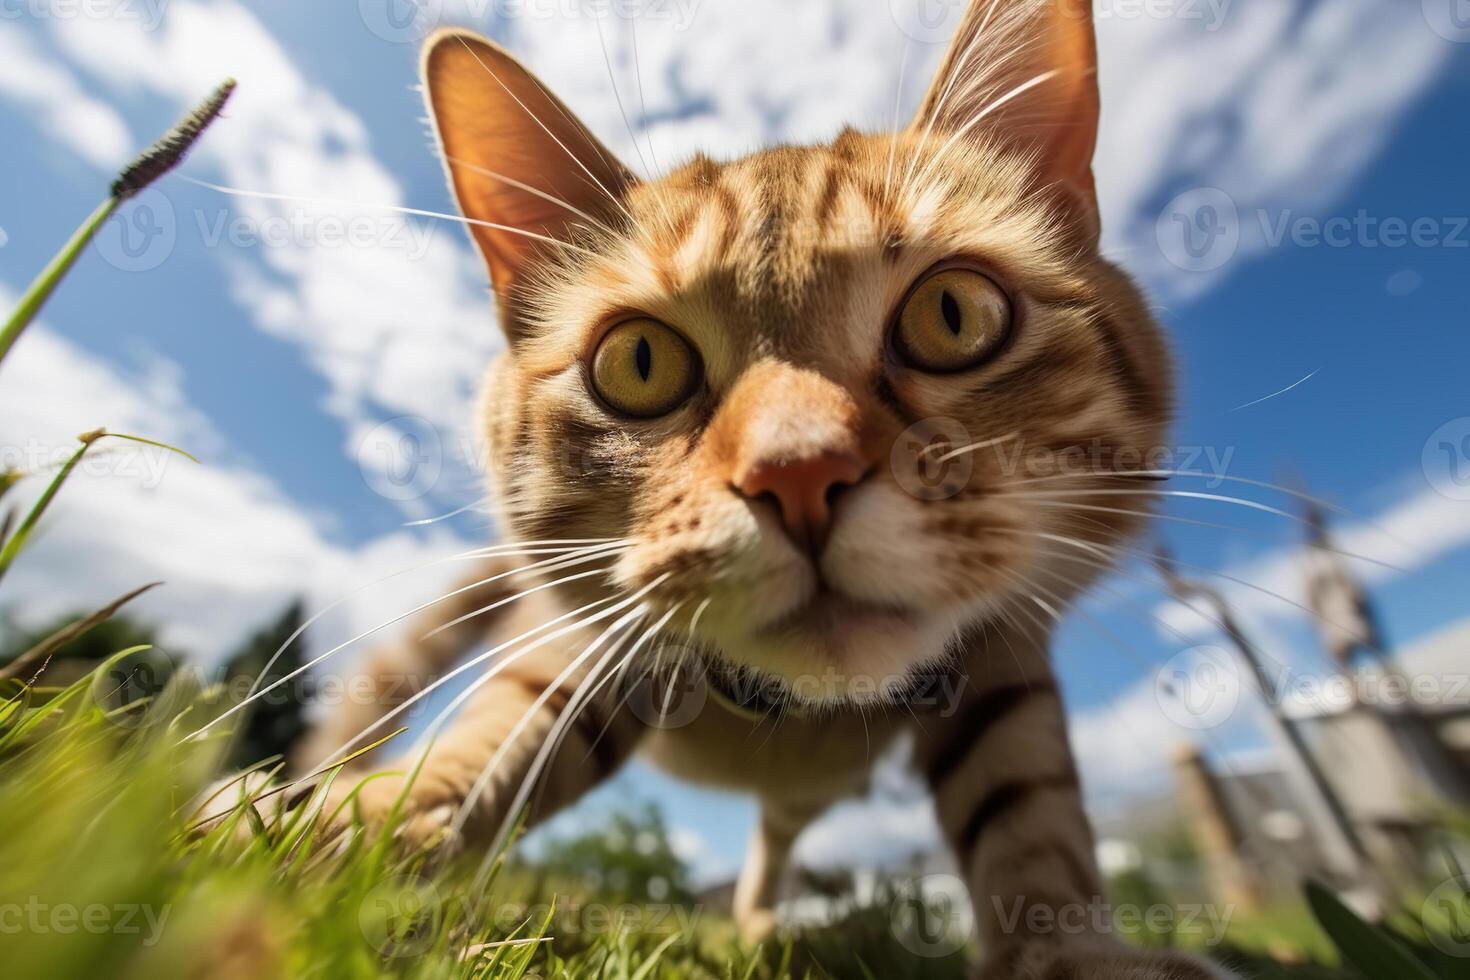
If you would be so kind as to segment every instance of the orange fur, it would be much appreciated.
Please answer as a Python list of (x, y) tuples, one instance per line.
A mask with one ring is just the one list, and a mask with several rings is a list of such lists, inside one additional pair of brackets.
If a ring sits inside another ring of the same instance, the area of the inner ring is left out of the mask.
[[(1085, 4), (987, 0), (973, 5), (917, 118), (899, 134), (845, 132), (829, 145), (773, 147), (727, 163), (698, 157), (659, 180), (640, 184), (507, 52), (472, 35), (450, 32), (431, 40), (425, 59), (427, 88), (454, 188), (475, 232), (496, 287), (510, 349), (492, 368), (482, 410), (493, 482), (511, 538), (618, 538), (604, 581), (583, 579), (525, 601), (516, 615), (522, 627), (600, 600), (639, 595), (627, 639), (657, 619), (666, 625), (643, 659), (665, 680), (677, 670), (745, 671), (777, 683), (794, 713), (761, 739), (764, 716), (749, 717), (718, 697), (677, 731), (595, 698), (614, 735), (606, 766), (575, 766), (603, 744), (566, 709), (578, 685), (595, 682), (601, 665), (574, 671), (547, 709), (556, 665), (570, 663), (604, 624), (590, 625), (490, 682), (429, 760), (408, 802), (416, 834), (446, 827), (434, 814), (450, 803), (474, 814), (463, 833), (503, 821), (517, 783), (537, 777), (551, 788), (538, 813), (569, 801), (639, 745), (683, 775), (757, 791), (766, 813), (736, 903), (743, 923), (769, 925), (770, 883), (800, 827), (834, 799), (861, 789), (875, 749), (908, 730), (974, 894), (1056, 905), (1095, 896), (1100, 887), (1046, 651), (1048, 619), (1104, 567), (1087, 548), (1125, 540), (1147, 516), (1137, 507), (1082, 509), (1080, 493), (1114, 486), (1167, 436), (1172, 376), (1162, 336), (1131, 281), (1099, 255), (1090, 163), (1098, 113), (1092, 31)], [(992, 358), (959, 373), (930, 374), (905, 364), (888, 339), (900, 305), (929, 270), (959, 264), (997, 283), (1013, 309), (1009, 338)], [(634, 314), (665, 322), (695, 349), (703, 373), (691, 398), (660, 418), (629, 420), (606, 406), (589, 382), (589, 363), (604, 331)], [(993, 975), (1121, 977), (1208, 975), (1184, 959), (1145, 961), (1097, 942), (1047, 949), (986, 920)], [(742, 490), (752, 470), (825, 456), (854, 460), (862, 477), (832, 496), (829, 531), (817, 549), (783, 532), (781, 508)], [(914, 729), (906, 712), (915, 679), (937, 673), (963, 681), (955, 713)], [(567, 710), (571, 747), (538, 772), (530, 758)], [(525, 746), (503, 747), (513, 715), (534, 719)], [(379, 783), (364, 806), (381, 816), (400, 787)], [(488, 757), (505, 769), (476, 779)]]

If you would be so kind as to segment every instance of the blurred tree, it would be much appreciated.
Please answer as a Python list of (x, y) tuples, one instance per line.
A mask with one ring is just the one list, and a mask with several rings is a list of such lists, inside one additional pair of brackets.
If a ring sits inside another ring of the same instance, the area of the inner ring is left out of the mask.
[[(258, 692), (301, 667), (305, 661), (304, 635), (286, 645), (286, 641), (301, 627), (304, 617), (304, 602), (298, 599), (285, 609), (277, 619), (250, 637), (224, 664), (221, 677), (233, 698), (244, 698), (253, 684)], [(247, 711), (243, 728), (238, 733), (227, 767), (241, 768), (271, 756), (284, 755), (308, 727), (303, 711), (310, 698), (310, 679), (304, 674), (257, 699)], [(280, 655), (267, 671), (266, 666), (279, 649)]]
[(1108, 893), (1115, 915), (1120, 917), (1115, 926), (1123, 936), (1146, 947), (1169, 947), (1175, 944), (1174, 921), (1172, 914), (1155, 921), (1155, 913), (1172, 910), (1174, 905), (1167, 891), (1158, 884), (1143, 867), (1122, 871), (1108, 880)]
[[(156, 628), (126, 616), (114, 616), (59, 647), (53, 655), (52, 660), (100, 661), (122, 650), (141, 645), (154, 645)], [(0, 664), (7, 663), (49, 637), (85, 617), (86, 613), (69, 613), (51, 619), (34, 628), (19, 627), (10, 616), (6, 616), (0, 630)]]
[(612, 813), (600, 831), (554, 840), (546, 845), (538, 865), (546, 875), (573, 877), (586, 881), (603, 894), (628, 899), (675, 903), (692, 903), (695, 899), (690, 889), (688, 868), (673, 850), (662, 810), (649, 802), (632, 810)]

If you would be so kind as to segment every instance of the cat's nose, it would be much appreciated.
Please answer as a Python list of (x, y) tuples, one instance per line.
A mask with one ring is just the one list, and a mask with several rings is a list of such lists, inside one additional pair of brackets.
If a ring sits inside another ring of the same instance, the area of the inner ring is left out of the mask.
[(830, 531), (833, 505), (843, 491), (861, 482), (868, 470), (867, 464), (853, 452), (830, 451), (799, 459), (763, 461), (751, 466), (738, 480), (737, 489), (748, 498), (770, 497), (778, 504), (786, 532), (798, 546), (815, 554), (820, 552)]

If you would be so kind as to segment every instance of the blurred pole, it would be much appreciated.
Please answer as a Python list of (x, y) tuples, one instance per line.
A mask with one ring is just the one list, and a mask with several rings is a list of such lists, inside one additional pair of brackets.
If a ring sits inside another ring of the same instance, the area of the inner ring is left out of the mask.
[[(1422, 769), (1427, 769), (1434, 791), (1460, 804), (1470, 803), (1470, 777), (1446, 746), (1438, 730), (1413, 695), (1414, 685), (1402, 662), (1390, 652), (1376, 611), (1364, 587), (1350, 572), (1333, 546), (1321, 506), (1303, 497), (1303, 518), (1308, 527), (1308, 541), (1312, 549), (1313, 567), (1308, 582), (1309, 597), (1325, 647), (1353, 685), (1352, 690), (1355, 703), (1385, 718), (1396, 715)], [(1378, 701), (1366, 705), (1360, 696), (1354, 673), (1354, 662), (1366, 654), (1378, 664), (1385, 682), (1392, 681), (1406, 696), (1399, 712), (1387, 712)]]
[(1287, 749), (1288, 763), (1304, 776), (1313, 798), (1308, 800), (1326, 819), (1326, 825), (1334, 839), (1326, 851), (1340, 866), (1338, 870), (1348, 878), (1368, 885), (1380, 901), (1388, 897), (1376, 868), (1344, 805), (1311, 753), (1296, 721), (1285, 714), (1273, 694), (1270, 682), (1257, 650), (1240, 628), (1228, 603), (1217, 589), (1199, 580), (1184, 578), (1175, 570), (1165, 549), (1159, 546), (1154, 563), (1172, 595), (1188, 606), (1191, 599), (1201, 599), (1214, 607), (1220, 625), (1241, 659), (1247, 666), (1276, 729)]

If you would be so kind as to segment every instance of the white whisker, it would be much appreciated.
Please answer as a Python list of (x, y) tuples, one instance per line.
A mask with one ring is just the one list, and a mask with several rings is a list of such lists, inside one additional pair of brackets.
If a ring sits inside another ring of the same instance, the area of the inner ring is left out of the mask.
[(583, 210), (556, 196), (541, 190), (512, 177), (446, 154), (444, 159), (451, 164), (494, 179), (556, 205), (577, 216), (608, 235), (615, 235), (614, 230), (604, 222)]
[(698, 606), (693, 614), (687, 631), (691, 639), (694, 639), (694, 634), (703, 615), (713, 600), (713, 596), (707, 596)]
[[(457, 38), (465, 49), (527, 115), (583, 172), (611, 203), (621, 211), (636, 227), (636, 220), (632, 214), (624, 205), (621, 199), (599, 180), (581, 159), (564, 144), (551, 130), (479, 56), (462, 36)], [(577, 121), (567, 120), (575, 127), (579, 126)]]
[[(1031, 501), (1034, 506), (1066, 512), (1081, 511), (1139, 517), (1145, 519), (1229, 531), (1276, 542), (1283, 541), (1280, 535), (1258, 529), (1156, 512), (1043, 499)], [(1395, 571), (1405, 571), (1401, 567), (1377, 558), (1323, 544), (1315, 544), (1314, 548)], [(1030, 498), (1031, 494), (995, 494), (992, 498)], [(1101, 522), (1092, 522), (1098, 527), (1107, 529)]]
[(443, 514), (433, 517), (404, 522), (401, 526), (406, 527), (416, 527), (429, 525), (443, 521), (481, 507), (483, 501), (475, 501)]
[[(937, 462), (944, 462), (961, 455), (968, 454), (1013, 440), (1021, 435), (1021, 431), (1017, 430), (1006, 435), (978, 442), (952, 450), (938, 457)], [(919, 459), (923, 457), (933, 450), (946, 447), (944, 443), (937, 443), (919, 453)]]
[(1305, 376), (1289, 385), (1275, 392), (1237, 406), (1227, 411), (1234, 412), (1257, 405), (1289, 392), (1309, 380), (1321, 371), (1320, 367), (1310, 372)]
[(198, 185), (218, 192), (240, 197), (348, 207), (369, 210), (379, 210), (407, 215), (431, 218), (507, 232), (546, 243), (590, 257), (596, 257), (596, 253), (556, 238), (519, 228), (459, 215), (394, 205), (362, 202), (343, 199), (288, 194), (244, 189), (218, 184), (183, 175), (179, 175), (184, 179)]
[[(458, 594), (489, 584), (499, 579), (522, 572), (524, 567), (490, 576), (464, 586), (417, 606), (334, 647), (298, 667), (265, 687), (255, 691), (198, 729), (186, 736), (182, 741), (189, 741), (240, 711), (252, 702), (294, 679), (349, 646), (391, 625)], [(547, 587), (540, 585), (507, 598), (506, 602), (512, 601)], [(259, 676), (264, 677), (273, 658)]]
[[(649, 607), (640, 604), (617, 619), (587, 645), (548, 685), (524, 712), (500, 743), (473, 783), (450, 824), (451, 832), (458, 833), (474, 809), (499, 766), (531, 723), (552, 697), (611, 637), (645, 615)], [(629, 629), (622, 634), (574, 692), (548, 732), (503, 816), (503, 824), (509, 824), (525, 802), (532, 788), (531, 771), (538, 771), (553, 746), (553, 733), (558, 731), (563, 719), (570, 720), (573, 701), (580, 703), (578, 696), (584, 695), (589, 686), (588, 681), (597, 675), (598, 669), (615, 658), (633, 631)], [(487, 856), (491, 858), (498, 853), (502, 835), (498, 832), (494, 844), (488, 849)]]
[[(625, 546), (614, 546), (588, 554), (577, 554), (571, 557), (560, 556), (519, 569), (509, 574), (518, 574), (529, 572), (548, 573), (612, 557), (627, 549)], [(426, 632), (420, 637), (420, 641), (427, 640), (464, 622), (508, 604), (505, 597), (461, 615)], [(608, 569), (596, 569), (544, 583), (518, 594), (517, 598), (557, 585), (607, 573)]]
[[(621, 675), (634, 660), (642, 648), (668, 621), (677, 609), (677, 604), (657, 622), (644, 631), (625, 655), (618, 656), (622, 646), (635, 630), (630, 628), (592, 669), (575, 690), (544, 739), (541, 747), (521, 782), (517, 797), (502, 818), (502, 824), (488, 854), (497, 854), (516, 815), (534, 790), (550, 762), (559, 752), (572, 723), (576, 720), (585, 704), (592, 702), (611, 679)], [(561, 687), (555, 680), (547, 692)], [(619, 666), (611, 670), (605, 669), (616, 660)], [(605, 725), (598, 737), (607, 731)], [(470, 799), (478, 795), (471, 792)], [(647, 606), (639, 608), (646, 612)], [(530, 713), (540, 709), (534, 707)], [(608, 724), (614, 719), (610, 716)]]
[[(634, 658), (647, 640), (656, 635), (683, 604), (682, 602), (677, 604), (659, 620), (649, 628), (635, 645), (618, 671), (608, 677), (622, 677), (633, 662)], [(636, 687), (635, 685), (630, 687), (610, 713), (607, 721), (589, 746), (588, 753), (584, 760), (589, 756), (628, 701)], [(662, 655), (662, 650), (656, 656), (654, 666), (655, 670)], [(592, 694), (595, 698), (597, 692)]]

